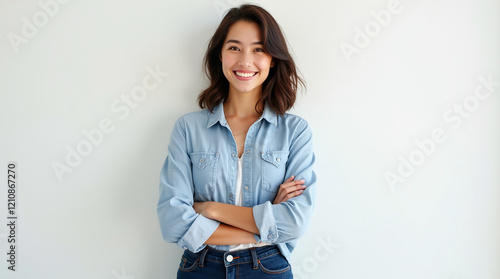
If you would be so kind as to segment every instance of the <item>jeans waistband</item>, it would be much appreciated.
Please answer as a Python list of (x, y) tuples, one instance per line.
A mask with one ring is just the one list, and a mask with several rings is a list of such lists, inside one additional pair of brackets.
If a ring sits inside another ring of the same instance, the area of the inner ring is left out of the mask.
[(267, 246), (250, 248), (241, 250), (231, 251), (223, 251), (212, 248), (207, 246), (201, 251), (197, 253), (199, 256), (199, 264), (202, 268), (206, 261), (214, 261), (223, 263), (226, 267), (234, 265), (248, 263), (252, 263), (254, 269), (258, 269), (260, 260), (261, 259), (272, 256), (280, 252), (276, 245), (269, 245)]

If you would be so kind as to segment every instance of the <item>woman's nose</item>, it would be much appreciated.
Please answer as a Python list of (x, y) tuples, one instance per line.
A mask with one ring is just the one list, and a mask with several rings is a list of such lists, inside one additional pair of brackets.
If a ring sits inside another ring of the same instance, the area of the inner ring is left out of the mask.
[(239, 64), (241, 66), (248, 67), (252, 65), (253, 63), (253, 59), (251, 55), (252, 54), (247, 53), (243, 53), (240, 57)]

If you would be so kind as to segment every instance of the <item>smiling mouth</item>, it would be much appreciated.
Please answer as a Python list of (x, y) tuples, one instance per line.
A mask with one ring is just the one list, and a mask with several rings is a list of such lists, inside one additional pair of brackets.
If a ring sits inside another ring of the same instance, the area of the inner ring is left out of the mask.
[(254, 76), (259, 72), (250, 73), (246, 73), (235, 71), (234, 72), (237, 76), (246, 78)]

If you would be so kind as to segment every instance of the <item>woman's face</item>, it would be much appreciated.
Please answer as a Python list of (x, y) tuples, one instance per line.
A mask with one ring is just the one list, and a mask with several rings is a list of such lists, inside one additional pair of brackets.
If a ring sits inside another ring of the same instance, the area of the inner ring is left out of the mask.
[(270, 68), (272, 65), (272, 56), (264, 52), (259, 26), (255, 22), (239, 21), (231, 26), (227, 34), (221, 53), (221, 57), (223, 72), (230, 84), (230, 92), (247, 93), (247, 92), (261, 94), (262, 85), (268, 76)]

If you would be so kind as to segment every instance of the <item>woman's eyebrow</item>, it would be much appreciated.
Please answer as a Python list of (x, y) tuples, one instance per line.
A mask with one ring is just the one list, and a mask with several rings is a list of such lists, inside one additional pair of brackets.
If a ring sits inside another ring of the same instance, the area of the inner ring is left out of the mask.
[[(243, 44), (240, 41), (232, 39), (231, 39), (229, 40), (224, 44), (232, 43), (241, 44)], [(254, 42), (250, 44), (252, 45), (262, 45), (262, 42), (258, 41), (260, 42)]]

